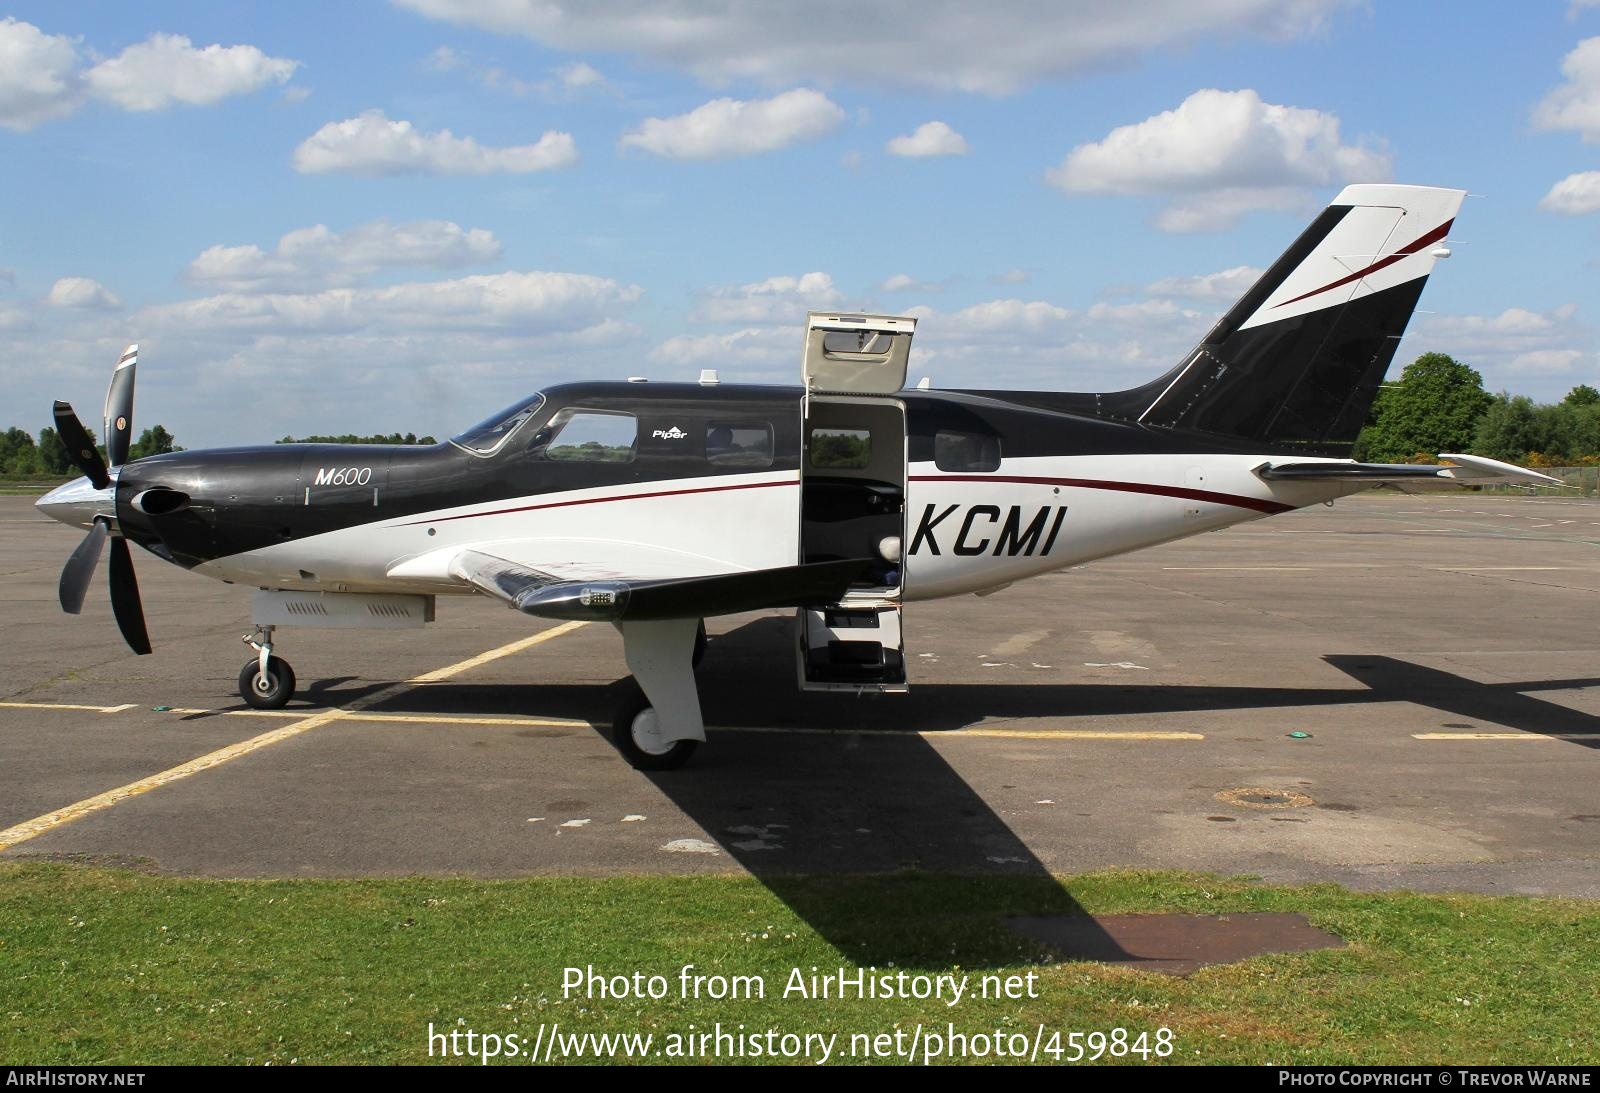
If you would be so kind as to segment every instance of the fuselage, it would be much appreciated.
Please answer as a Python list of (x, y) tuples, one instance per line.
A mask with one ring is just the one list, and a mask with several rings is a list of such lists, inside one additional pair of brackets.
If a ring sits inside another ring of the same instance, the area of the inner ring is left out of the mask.
[[(471, 592), (447, 572), (450, 558), (465, 548), (514, 553), (525, 563), (582, 564), (593, 576), (677, 576), (751, 570), (881, 552), (886, 540), (899, 540), (891, 583), (905, 601), (990, 589), (1038, 574), (1330, 499), (1351, 489), (1328, 483), (1273, 483), (1254, 474), (1270, 451), (1153, 427), (1010, 402), (999, 394), (902, 390), (893, 399), (808, 401), (800, 388), (730, 385), (583, 383), (553, 387), (455, 441), (432, 446), (280, 445), (171, 453), (125, 464), (113, 487), (119, 532), (171, 562), (215, 578), (252, 586), (342, 592)], [(608, 448), (606, 438), (557, 446), (579, 424), (630, 434)], [(846, 435), (870, 454), (822, 457), (823, 434)]]

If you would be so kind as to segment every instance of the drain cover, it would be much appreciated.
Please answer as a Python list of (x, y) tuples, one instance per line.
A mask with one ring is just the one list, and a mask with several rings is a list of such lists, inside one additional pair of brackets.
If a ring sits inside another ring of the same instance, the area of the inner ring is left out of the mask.
[(1214, 795), (1216, 800), (1239, 807), (1258, 810), (1273, 810), (1302, 807), (1316, 804), (1311, 797), (1298, 791), (1258, 787), (1242, 787), (1221, 791)]

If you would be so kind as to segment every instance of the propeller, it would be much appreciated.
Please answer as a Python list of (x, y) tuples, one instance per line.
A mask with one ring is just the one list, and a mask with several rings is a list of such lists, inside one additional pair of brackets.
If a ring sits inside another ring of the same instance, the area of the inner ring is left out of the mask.
[(74, 465), (85, 475), (93, 489), (100, 492), (91, 530), (65, 563), (59, 583), (59, 596), (64, 612), (80, 614), (88, 587), (108, 537), (112, 540), (109, 573), (111, 603), (118, 627), (132, 651), (143, 656), (151, 651), (138, 585), (126, 539), (110, 530), (115, 518), (115, 489), (113, 472), (127, 460), (132, 432), (134, 385), (138, 345), (129, 345), (119, 360), (108, 388), (104, 412), (109, 469), (70, 404), (59, 400), (52, 406), (57, 431)]

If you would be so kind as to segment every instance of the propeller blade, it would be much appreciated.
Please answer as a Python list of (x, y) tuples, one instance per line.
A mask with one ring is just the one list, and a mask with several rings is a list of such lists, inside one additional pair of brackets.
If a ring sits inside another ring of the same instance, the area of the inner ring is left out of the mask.
[(114, 467), (126, 462), (131, 444), (133, 420), (134, 384), (138, 353), (138, 344), (130, 344), (124, 351), (115, 369), (108, 388), (104, 412), (104, 423), (108, 463)]
[(104, 489), (110, 481), (105, 463), (69, 403), (57, 400), (54, 404), (53, 411), (58, 434), (72, 461), (89, 479), (96, 489)]
[(114, 614), (120, 630), (128, 645), (136, 654), (147, 655), (153, 651), (147, 633), (141, 599), (127, 541), (122, 536), (112, 539), (112, 550), (110, 562), (110, 596)]
[(62, 608), (67, 614), (80, 614), (89, 583), (92, 577), (108, 534), (105, 523), (97, 520), (90, 531), (71, 555), (62, 570), (59, 586), (59, 597)]

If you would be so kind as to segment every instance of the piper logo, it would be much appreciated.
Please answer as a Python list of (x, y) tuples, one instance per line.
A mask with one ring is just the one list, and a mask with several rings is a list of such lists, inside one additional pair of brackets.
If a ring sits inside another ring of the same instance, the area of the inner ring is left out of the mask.
[(679, 428), (675, 426), (668, 429), (657, 429), (653, 431), (652, 437), (658, 439), (664, 439), (677, 440), (686, 438), (688, 434)]

